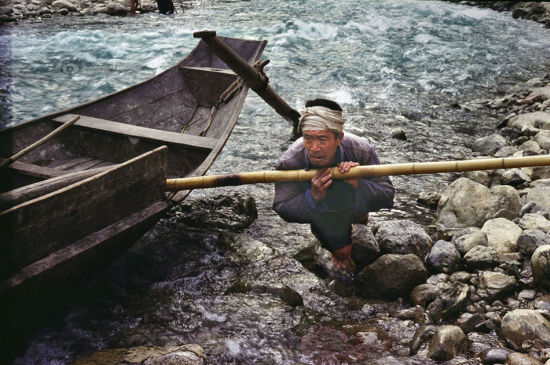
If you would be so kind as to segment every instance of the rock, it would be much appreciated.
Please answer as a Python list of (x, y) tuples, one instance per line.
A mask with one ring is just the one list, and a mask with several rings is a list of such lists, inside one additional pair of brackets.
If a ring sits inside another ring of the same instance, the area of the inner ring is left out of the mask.
[(474, 141), (473, 147), (473, 151), (481, 153), (483, 155), (488, 156), (493, 155), (496, 151), (505, 146), (508, 145), (508, 140), (499, 134), (491, 134), (491, 135), (484, 137), (479, 138)]
[(493, 300), (502, 297), (515, 290), (517, 283), (516, 279), (513, 277), (499, 272), (486, 271), (479, 273), (479, 287), (478, 294), (481, 295), (480, 292), (486, 293), (488, 299)]
[(437, 192), (422, 192), (417, 199), (417, 202), (424, 205), (428, 206), (428, 207), (433, 209), (437, 209), (437, 206), (441, 197), (441, 195)]
[[(494, 154), (495, 159), (496, 158), (500, 158), (507, 157), (511, 156), (519, 150), (516, 147), (512, 146), (505, 146), (501, 148)], [(539, 149), (540, 151), (540, 146)]]
[[(550, 113), (542, 112), (538, 111), (540, 112), (536, 112), (521, 114), (512, 118), (508, 121), (507, 126), (521, 130), (528, 127), (532, 127), (540, 129), (550, 129)], [(540, 148), (544, 148), (542, 144)]]
[(491, 364), (504, 363), (508, 354), (510, 353), (510, 350), (505, 349), (501, 348), (489, 348), (482, 351), (479, 355), (482, 364)]
[(372, 288), (381, 295), (387, 297), (395, 297), (404, 295), (408, 296), (411, 290), (417, 285), (424, 282), (427, 277), (427, 271), (419, 257), (412, 254), (398, 255), (400, 254), (386, 254), (377, 259), (376, 261), (362, 270), (357, 276), (357, 280), (361, 286)]
[(524, 152), (524, 155), (536, 155), (540, 153), (541, 152), (541, 148), (537, 142), (532, 140), (530, 140), (521, 144), (518, 148)]
[(542, 363), (535, 359), (525, 354), (517, 353), (510, 353), (507, 357), (505, 364), (506, 365), (543, 365)]
[(525, 169), (513, 168), (515, 169), (506, 169), (501, 177), (501, 183), (505, 185), (510, 185), (515, 187), (531, 182), (531, 178), (528, 173), (525, 172)]
[(354, 224), (352, 227), (352, 248), (351, 255), (358, 269), (362, 268), (373, 262), (380, 255), (380, 248), (378, 243), (371, 231), (366, 225), (360, 224)]
[(473, 181), (488, 187), (489, 186), (491, 185), (492, 179), (492, 175), (490, 172), (486, 171), (468, 171), (463, 174), (463, 178), (467, 178)]
[(429, 268), (430, 268), (437, 272), (451, 273), (457, 270), (459, 266), (460, 262), (460, 254), (452, 243), (447, 241), (439, 240), (434, 244), (426, 258), (426, 262)]
[(537, 186), (531, 189), (530, 189), (525, 198), (526, 202), (534, 202), (541, 207), (547, 212), (550, 212), (550, 186)]
[(523, 301), (529, 301), (534, 299), (536, 295), (536, 291), (532, 289), (523, 289), (518, 295), (518, 300)]
[[(533, 172), (531, 175), (531, 180), (533, 180), (550, 179), (550, 166), (541, 166), (537, 167), (533, 167)], [(537, 183), (537, 181), (533, 182), (531, 182), (531, 187), (533, 187), (533, 183)]]
[(539, 214), (528, 213), (523, 216), (518, 222), (517, 224), (521, 229), (526, 230), (537, 230), (542, 231), (546, 233), (550, 232), (550, 221), (543, 216)]
[(428, 357), (438, 361), (447, 361), (455, 357), (466, 349), (466, 337), (461, 329), (456, 326), (446, 325), (438, 327), (434, 336), (428, 347)]
[(527, 257), (531, 257), (532, 255), (538, 247), (546, 244), (550, 244), (550, 237), (546, 234), (541, 231), (537, 230), (533, 230), (527, 229), (521, 234), (517, 241), (516, 247), (518, 251)]
[(515, 252), (517, 241), (523, 231), (514, 223), (504, 218), (496, 218), (486, 221), (481, 230), (487, 234), (488, 246), (496, 249), (497, 253)]
[(205, 364), (205, 357), (203, 349), (199, 345), (193, 344), (163, 347), (155, 346), (150, 347), (142, 346), (130, 348), (124, 348), (104, 350), (96, 352), (89, 356), (79, 359), (72, 363), (75, 365), (100, 364), (105, 365), (130, 364), (159, 365), (179, 364), (180, 365), (200, 365)]
[(52, 8), (59, 10), (63, 9), (67, 9), (67, 10), (72, 12), (78, 10), (76, 5), (70, 1), (68, 0), (56, 0), (51, 4)]
[(546, 150), (550, 150), (550, 131), (548, 130), (542, 130), (537, 133), (533, 139), (542, 149)]
[(222, 247), (231, 251), (239, 258), (248, 261), (259, 261), (274, 257), (275, 256), (281, 254), (262, 242), (254, 239), (246, 234), (234, 235), (221, 233), (218, 237), (217, 244)]
[(238, 193), (230, 195), (221, 195), (200, 199), (192, 200), (188, 199), (175, 208), (175, 213), (171, 216), (178, 222), (188, 226), (197, 227), (205, 227), (211, 230), (229, 230), (235, 232), (240, 232), (250, 225), (258, 216), (255, 200), (252, 196), (247, 196)]
[(415, 305), (419, 305), (425, 308), (427, 307), (428, 303), (432, 302), (436, 298), (438, 294), (438, 289), (436, 285), (428, 284), (424, 283), (417, 286), (412, 290), (410, 296), (411, 302)]
[(113, 16), (123, 16), (129, 13), (129, 8), (117, 2), (107, 3), (106, 14)]
[(531, 258), (531, 263), (534, 281), (538, 285), (543, 288), (550, 290), (550, 245), (542, 245), (536, 249)]
[(405, 133), (402, 129), (393, 129), (391, 133), (391, 138), (407, 141), (407, 137)]
[(517, 216), (521, 207), (520, 203), (519, 194), (515, 189), (510, 186), (495, 186), (490, 189), (480, 184), (465, 178), (459, 178), (449, 185), (442, 195), (437, 212), (437, 224), (449, 228), (481, 227), (487, 220), (499, 216), (502, 211), (506, 211), (513, 216)]
[(491, 247), (483, 246), (480, 245), (473, 248), (464, 256), (464, 260), (466, 265), (469, 269), (484, 269), (491, 268), (497, 265), (498, 261), (497, 252), (495, 248)]
[(430, 251), (432, 244), (431, 238), (420, 225), (409, 220), (393, 220), (381, 223), (377, 231), (375, 236), (379, 244), (382, 253), (401, 254), (414, 254), (422, 258)]
[(477, 246), (487, 246), (487, 237), (486, 233), (481, 231), (481, 229), (471, 227), (457, 232), (452, 238), (452, 242), (460, 254), (464, 255), (474, 247)]
[(531, 341), (542, 346), (550, 346), (550, 322), (543, 317), (540, 313), (534, 310), (522, 309), (517, 309), (507, 313), (504, 317), (501, 326), (500, 331), (510, 345), (517, 350), (522, 350), (522, 344), (526, 341)]
[(532, 308), (550, 312), (550, 294), (547, 294), (542, 296), (535, 299), (532, 304)]
[(467, 334), (468, 333), (474, 331), (475, 328), (484, 321), (484, 319), (482, 315), (478, 313), (462, 313), (458, 319), (457, 318), (456, 324), (461, 328), (463, 332)]
[(65, 15), (63, 16), (68, 15), (69, 11), (69, 10), (65, 8), (60, 8), (62, 9), (57, 10), (57, 14), (63, 15)]

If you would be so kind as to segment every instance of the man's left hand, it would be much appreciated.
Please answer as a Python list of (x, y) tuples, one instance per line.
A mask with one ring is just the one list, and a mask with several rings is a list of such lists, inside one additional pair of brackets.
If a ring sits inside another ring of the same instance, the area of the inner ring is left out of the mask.
[[(346, 162), (340, 162), (338, 165), (338, 171), (343, 174), (347, 173), (353, 167), (355, 167), (361, 165), (357, 162), (348, 161)], [(344, 179), (343, 181), (348, 184), (352, 186), (355, 189), (357, 189), (359, 179), (355, 178), (356, 179)]]

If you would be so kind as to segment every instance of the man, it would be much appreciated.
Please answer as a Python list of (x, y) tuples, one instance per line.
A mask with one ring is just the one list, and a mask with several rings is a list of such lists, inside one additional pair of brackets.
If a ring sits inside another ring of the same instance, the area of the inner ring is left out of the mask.
[(379, 160), (374, 150), (365, 139), (343, 131), (344, 120), (342, 116), (342, 108), (335, 102), (324, 99), (316, 99), (307, 102), (301, 114), (299, 127), (303, 136), (293, 143), (276, 163), (276, 168), (281, 170), (302, 169), (319, 169), (310, 182), (276, 183), (273, 208), (285, 221), (310, 224), (312, 233), (318, 238), (322, 245), (332, 253), (332, 260), (337, 269), (342, 273), (353, 272), (355, 266), (351, 258), (351, 223), (367, 223), (368, 213), (385, 208), (391, 209), (393, 205), (394, 189), (388, 177), (379, 177), (355, 179), (335, 180), (331, 178), (329, 167), (338, 166), (338, 170), (345, 175), (353, 166), (379, 164)]

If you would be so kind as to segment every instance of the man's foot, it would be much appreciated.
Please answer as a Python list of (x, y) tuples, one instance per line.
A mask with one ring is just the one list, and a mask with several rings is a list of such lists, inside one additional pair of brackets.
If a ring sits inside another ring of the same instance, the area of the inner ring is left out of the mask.
[(333, 255), (332, 257), (332, 261), (337, 270), (341, 273), (345, 275), (354, 273), (356, 267), (354, 261), (349, 256), (348, 258), (344, 260), (340, 260)]

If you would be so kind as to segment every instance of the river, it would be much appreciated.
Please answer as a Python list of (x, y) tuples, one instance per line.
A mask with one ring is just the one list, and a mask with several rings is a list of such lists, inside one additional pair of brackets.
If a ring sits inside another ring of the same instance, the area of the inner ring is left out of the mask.
[[(272, 87), (292, 106), (299, 110), (308, 98), (330, 97), (343, 105), (347, 131), (367, 138), (375, 147), (383, 163), (460, 159), (469, 155), (472, 139), (492, 132), (497, 119), (487, 109), (475, 107), (480, 100), (496, 98), (516, 84), (541, 75), (550, 67), (550, 30), (530, 21), (515, 20), (508, 14), (436, 1), (399, 0), (390, 2), (353, 0), (342, 2), (334, 0), (218, 1), (185, 1), (186, 10), (170, 17), (147, 13), (136, 17), (59, 17), (4, 27), (0, 33), (1, 67), (0, 78), (0, 127), (106, 95), (157, 74), (183, 57), (197, 44), (191, 33), (205, 29), (217, 30), (218, 35), (269, 40), (263, 57), (272, 60), (266, 70)], [(315, 363), (316, 356), (299, 346), (300, 336), (294, 328), (312, 310), (322, 314), (322, 320), (355, 321), (380, 320), (371, 302), (352, 303), (320, 288), (309, 306), (291, 308), (267, 294), (223, 295), (243, 268), (216, 247), (216, 232), (183, 229), (171, 215), (145, 236), (137, 245), (91, 284), (90, 297), (68, 311), (67, 315), (33, 334), (15, 363), (61, 364), (104, 348), (144, 345), (165, 345), (194, 342), (204, 346), (209, 363)], [(269, 169), (290, 142), (292, 128), (251, 91), (234, 132), (208, 174)], [(310, 235), (306, 226), (286, 224), (271, 211), (272, 186), (266, 185), (219, 189), (216, 194), (250, 193), (256, 200), (259, 217), (244, 233), (281, 252), (295, 253), (289, 242)], [(454, 177), (450, 174), (392, 178), (397, 191), (394, 210), (373, 214), (372, 221), (407, 218), (427, 225), (435, 213), (415, 202), (421, 192), (442, 190)], [(406, 359), (400, 346), (396, 352), (379, 352), (376, 358), (391, 356)], [(409, 138), (405, 141), (390, 138), (393, 129), (402, 129)], [(196, 191), (187, 199), (196, 200), (215, 193), (211, 191)], [(382, 321), (390, 332), (402, 330), (400, 326)]]

